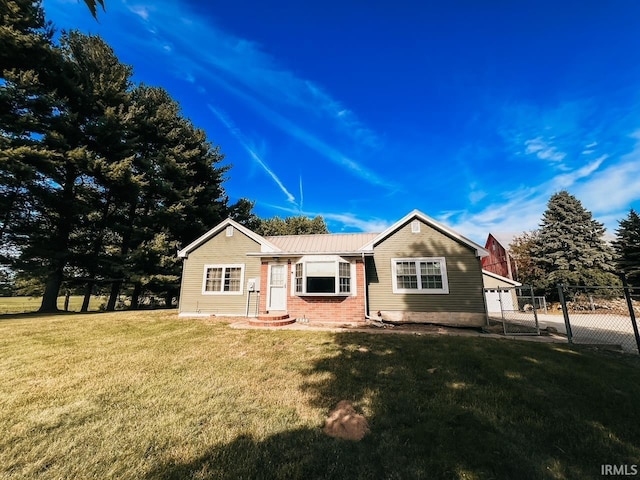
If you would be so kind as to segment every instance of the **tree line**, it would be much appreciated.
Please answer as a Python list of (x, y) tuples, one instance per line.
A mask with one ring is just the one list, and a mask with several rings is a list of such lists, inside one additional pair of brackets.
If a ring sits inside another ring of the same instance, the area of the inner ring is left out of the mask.
[(615, 238), (610, 242), (606, 241), (604, 225), (593, 218), (592, 213), (587, 210), (577, 198), (566, 191), (560, 191), (550, 197), (541, 221), (539, 229), (523, 233), (512, 240), (509, 249), (517, 264), (517, 280), (525, 284), (533, 285), (538, 291), (552, 298), (557, 294), (556, 284), (563, 284), (581, 286), (616, 286), (621, 284), (620, 278), (623, 273), (631, 286), (640, 287), (640, 217), (632, 208), (626, 219), (620, 220)]
[[(57, 311), (57, 299), (63, 285), (85, 291), (84, 311), (96, 285), (109, 285), (108, 311), (113, 309), (125, 284), (130, 290), (132, 308), (136, 307), (143, 290), (168, 299), (178, 295), (180, 268), (176, 252), (228, 216), (256, 230), (272, 221), (259, 219), (252, 211), (254, 203), (244, 197), (232, 205), (222, 185), (231, 166), (223, 164), (224, 154), (182, 114), (179, 104), (162, 88), (133, 83), (131, 67), (121, 63), (109, 45), (99, 37), (74, 31), (64, 32), (55, 40), (53, 27), (45, 18), (40, 0), (10, 0), (0, 3), (0, 249), (1, 275), (6, 277), (10, 271), (23, 293), (42, 295), (41, 312)], [(306, 228), (326, 230), (323, 218)]]

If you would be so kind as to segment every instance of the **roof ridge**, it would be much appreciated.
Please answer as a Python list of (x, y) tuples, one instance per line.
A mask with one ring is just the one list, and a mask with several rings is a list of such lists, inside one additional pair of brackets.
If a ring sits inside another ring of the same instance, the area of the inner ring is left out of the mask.
[(335, 233), (327, 233), (305, 234), (297, 234), (275, 235), (265, 235), (264, 238), (279, 237), (291, 237), (314, 236), (322, 236), (345, 235), (379, 235), (379, 232), (339, 232)]

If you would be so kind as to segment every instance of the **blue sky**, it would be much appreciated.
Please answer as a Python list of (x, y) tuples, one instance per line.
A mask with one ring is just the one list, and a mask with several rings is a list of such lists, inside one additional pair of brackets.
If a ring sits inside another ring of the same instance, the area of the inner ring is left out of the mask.
[(632, 0), (536, 1), (455, 1), (447, 2), (383, 1), (264, 2), (237, 0), (231, 2), (106, 0), (107, 9), (95, 22), (82, 2), (71, 0), (43, 0), (47, 16), (59, 30), (74, 28), (104, 37), (122, 61), (134, 67), (134, 81), (165, 88), (182, 106), (184, 115), (207, 132), (209, 140), (220, 147), (231, 169), (224, 187), (232, 202), (243, 196), (255, 201), (258, 216), (323, 215), (332, 232), (380, 231), (416, 208), (483, 245), (489, 231), (505, 236), (537, 228), (550, 195), (566, 188), (612, 233), (631, 208), (640, 209), (640, 2)]

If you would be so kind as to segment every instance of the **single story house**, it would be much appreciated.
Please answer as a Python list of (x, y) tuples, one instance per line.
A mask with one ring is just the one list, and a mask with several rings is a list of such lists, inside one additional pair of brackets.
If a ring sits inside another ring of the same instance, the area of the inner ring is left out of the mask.
[(271, 321), (291, 319), (310, 323), (360, 324), (370, 319), (435, 323), (453, 325), (479, 326), (485, 324), (487, 315), (483, 286), (481, 258), (489, 254), (485, 249), (415, 209), (382, 233), (359, 233), (273, 236), (263, 237), (230, 219), (224, 221), (177, 253), (184, 263), (179, 304), (180, 315), (242, 316)]

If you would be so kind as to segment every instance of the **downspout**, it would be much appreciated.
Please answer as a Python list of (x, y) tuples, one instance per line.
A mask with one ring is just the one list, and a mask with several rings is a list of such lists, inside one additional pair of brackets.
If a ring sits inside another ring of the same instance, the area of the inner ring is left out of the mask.
[(363, 264), (364, 282), (364, 315), (365, 319), (377, 322), (381, 322), (381, 318), (375, 318), (370, 316), (368, 310), (368, 286), (366, 270), (366, 265), (364, 253), (362, 251), (361, 256)]
[(482, 257), (478, 256), (478, 260), (480, 269), (481, 289), (483, 302), (484, 306), (485, 320), (486, 326), (490, 325), (489, 315), (486, 298), (486, 294), (484, 284), (484, 275), (482, 267)]

